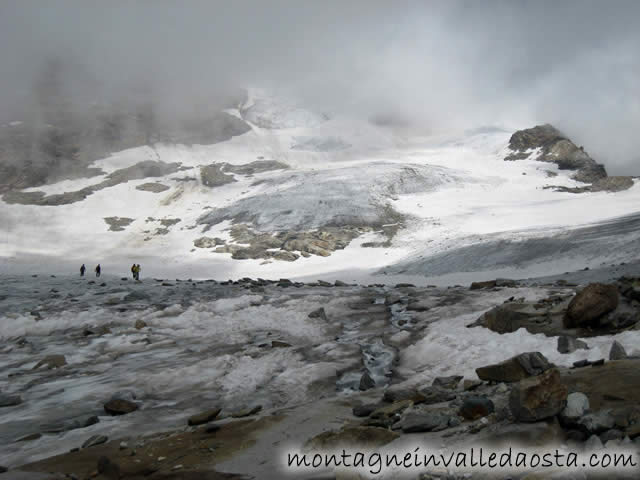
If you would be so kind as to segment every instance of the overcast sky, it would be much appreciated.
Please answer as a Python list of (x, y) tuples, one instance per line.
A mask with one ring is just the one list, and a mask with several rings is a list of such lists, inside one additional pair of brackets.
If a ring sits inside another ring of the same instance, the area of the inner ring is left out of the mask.
[(607, 166), (611, 174), (640, 174), (640, 27), (640, 1), (399, 1), (283, 1), (279, 0), (185, 1), (0, 0), (0, 117), (28, 100), (35, 77), (47, 59), (57, 57), (70, 66), (67, 84), (84, 103), (86, 84), (90, 82), (89, 95), (101, 100), (124, 98), (141, 90), (152, 91), (156, 100), (170, 106), (195, 104), (229, 86), (262, 86), (281, 90), (327, 110), (343, 110), (366, 117), (383, 114), (402, 116), (424, 130), (493, 125), (521, 128), (544, 122), (555, 124)]

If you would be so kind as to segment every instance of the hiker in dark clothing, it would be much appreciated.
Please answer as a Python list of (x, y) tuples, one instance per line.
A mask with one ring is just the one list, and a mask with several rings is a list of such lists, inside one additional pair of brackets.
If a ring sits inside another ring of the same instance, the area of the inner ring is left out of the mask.
[(83, 276), (84, 276), (86, 269), (85, 265), (83, 263), (82, 266), (80, 268), (80, 275)]
[(133, 264), (131, 268), (132, 278), (135, 279), (136, 279), (136, 264)]
[(96, 277), (100, 277), (101, 273), (101, 268), (100, 264), (98, 264), (95, 269), (95, 271)]

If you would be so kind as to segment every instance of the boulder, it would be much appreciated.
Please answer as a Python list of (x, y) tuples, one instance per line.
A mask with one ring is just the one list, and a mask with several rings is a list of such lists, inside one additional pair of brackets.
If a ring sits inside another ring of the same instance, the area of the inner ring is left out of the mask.
[(308, 314), (308, 318), (319, 318), (326, 321), (327, 319), (326, 313), (324, 308), (322, 307), (321, 307), (313, 311)]
[(584, 342), (575, 338), (564, 335), (558, 337), (557, 348), (558, 351), (563, 354), (573, 353), (575, 351), (579, 349), (589, 349), (588, 345)]
[(405, 416), (399, 423), (399, 425), (404, 433), (412, 433), (425, 432), (440, 431), (449, 427), (449, 416), (439, 413), (431, 413), (411, 413)]
[(375, 381), (370, 375), (368, 371), (366, 371), (362, 374), (359, 385), (359, 390), (362, 391), (368, 390), (375, 387)]
[(589, 433), (598, 434), (602, 433), (613, 428), (615, 424), (615, 419), (609, 410), (601, 410), (596, 412), (585, 415), (578, 421), (578, 424)]
[(147, 325), (147, 324), (144, 320), (140, 319), (137, 319), (134, 326), (135, 326), (135, 328), (139, 330), (146, 327)]
[(483, 314), (478, 321), (469, 326), (476, 326), (481, 325), (493, 331), (501, 334), (514, 332), (525, 326), (532, 316), (527, 313), (519, 311), (513, 306), (507, 305), (498, 305)]
[(496, 280), (489, 280), (491, 281), (472, 282), (470, 286), (470, 290), (472, 290), (487, 289), (496, 287), (497, 283)]
[(465, 398), (459, 411), (459, 415), (468, 420), (475, 420), (489, 415), (495, 411), (495, 407), (493, 402), (490, 398), (479, 396), (470, 396)]
[(94, 435), (89, 438), (82, 444), (82, 448), (87, 448), (98, 445), (106, 443), (108, 441), (108, 437), (103, 435)]
[(357, 417), (366, 417), (372, 414), (376, 410), (381, 406), (377, 404), (365, 404), (363, 405), (354, 406), (352, 410), (353, 415)]
[(499, 382), (516, 382), (528, 377), (538, 375), (553, 367), (540, 352), (529, 352), (518, 355), (500, 363), (478, 368), (476, 372), (480, 380)]
[(196, 415), (189, 417), (188, 422), (188, 426), (195, 426), (207, 423), (215, 419), (221, 412), (221, 408), (213, 408), (215, 409), (208, 410)]
[(622, 360), (628, 358), (626, 351), (622, 345), (618, 341), (614, 341), (611, 347), (609, 355), (609, 360)]
[(463, 376), (450, 376), (446, 377), (439, 377), (435, 378), (432, 384), (433, 386), (452, 390), (456, 389), (458, 385), (463, 378)]
[(422, 403), (429, 405), (450, 401), (455, 399), (457, 395), (453, 390), (447, 389), (435, 386), (429, 386), (420, 389), (419, 392), (422, 398)]
[(138, 409), (138, 405), (134, 402), (123, 398), (113, 398), (104, 404), (104, 408), (105, 412), (111, 415), (122, 415), (130, 413)]
[(471, 391), (475, 390), (484, 384), (483, 383), (482, 381), (476, 380), (465, 379), (463, 382), (463, 390), (466, 391)]
[(262, 409), (262, 405), (256, 405), (256, 406), (236, 411), (234, 411), (231, 415), (232, 418), (243, 418), (249, 416), (255, 415), (261, 411)]
[(378, 408), (370, 414), (369, 419), (374, 421), (372, 425), (383, 425), (387, 427), (393, 424), (399, 419), (402, 412), (413, 405), (413, 402), (409, 400), (405, 400), (397, 402), (390, 405)]
[(611, 284), (593, 283), (588, 285), (575, 296), (569, 304), (564, 317), (564, 327), (571, 328), (589, 326), (595, 326), (600, 318), (617, 308), (619, 300), (618, 290), (616, 286)]
[(550, 369), (540, 375), (522, 380), (512, 389), (509, 398), (509, 407), (516, 420), (520, 422), (536, 422), (557, 415), (566, 407), (568, 394), (568, 388), (562, 383), (558, 370), (554, 369)]
[(396, 387), (394, 388), (390, 388), (385, 391), (383, 397), (383, 401), (391, 403), (400, 401), (409, 400), (416, 404), (424, 402), (425, 396), (416, 389), (412, 388), (400, 388)]
[(567, 404), (560, 414), (560, 419), (566, 424), (572, 425), (577, 423), (581, 417), (582, 417), (586, 414), (590, 407), (589, 400), (587, 396), (580, 392), (573, 392), (567, 396)]

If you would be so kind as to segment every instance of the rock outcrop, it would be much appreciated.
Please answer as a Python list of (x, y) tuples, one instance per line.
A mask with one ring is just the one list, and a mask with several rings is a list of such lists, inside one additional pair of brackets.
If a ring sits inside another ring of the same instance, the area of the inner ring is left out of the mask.
[(515, 132), (510, 139), (509, 146), (513, 153), (506, 157), (505, 160), (515, 160), (528, 159), (534, 150), (538, 150), (539, 154), (534, 160), (553, 163), (557, 165), (560, 170), (574, 170), (573, 179), (586, 183), (593, 183), (608, 176), (603, 165), (599, 164), (586, 153), (583, 148), (577, 146), (563, 134), (551, 125), (546, 124)]

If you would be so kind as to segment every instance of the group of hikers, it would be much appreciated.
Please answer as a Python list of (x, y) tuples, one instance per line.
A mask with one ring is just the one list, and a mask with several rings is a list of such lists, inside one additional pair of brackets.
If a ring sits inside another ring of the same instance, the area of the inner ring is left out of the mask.
[[(131, 268), (131, 272), (134, 279), (139, 281), (139, 279), (141, 268), (140, 264), (133, 264)], [(99, 263), (94, 269), (96, 277), (100, 277), (101, 273), (101, 266)], [(86, 271), (86, 267), (83, 263), (80, 269), (80, 276), (83, 277)]]

